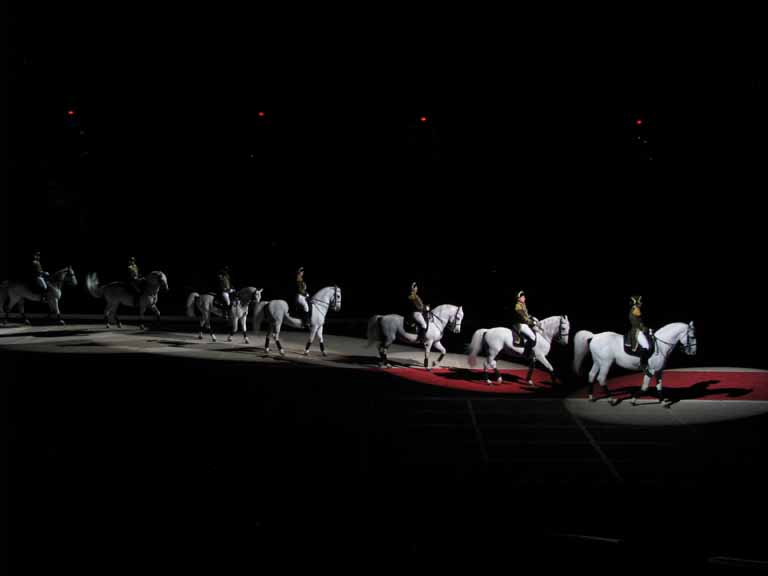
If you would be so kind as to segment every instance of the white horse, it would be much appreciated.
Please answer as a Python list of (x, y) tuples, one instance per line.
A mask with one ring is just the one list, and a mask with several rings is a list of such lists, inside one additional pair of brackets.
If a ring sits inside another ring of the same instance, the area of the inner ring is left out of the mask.
[[(447, 327), (454, 333), (459, 333), (464, 314), (463, 307), (449, 304), (442, 304), (432, 310), (423, 345), (425, 353), (424, 366), (428, 371), (439, 365), (445, 356), (446, 350), (440, 342)], [(366, 347), (378, 341), (379, 361), (379, 368), (391, 368), (387, 355), (387, 350), (398, 336), (405, 343), (414, 344), (418, 342), (418, 335), (406, 332), (404, 328), (404, 317), (397, 314), (375, 315), (369, 319), (367, 328), (368, 340)], [(439, 358), (430, 365), (429, 361), (432, 345), (440, 352)]]
[[(258, 289), (254, 287), (244, 287), (235, 293), (230, 305), (231, 325), (231, 333), (226, 341), (231, 342), (235, 333), (241, 325), (245, 344), (248, 344), (246, 323), (249, 307), (252, 303), (259, 304), (263, 289)], [(214, 304), (215, 298), (214, 293), (206, 293), (201, 295), (197, 292), (191, 292), (186, 301), (187, 316), (194, 318), (196, 309), (200, 314), (200, 326), (199, 339), (203, 339), (203, 330), (207, 325), (213, 342), (217, 341), (213, 332), (210, 321), (211, 315), (224, 316), (224, 311), (221, 307)]]
[[(261, 301), (256, 307), (253, 316), (253, 330), (258, 332), (263, 321), (267, 319), (269, 326), (265, 341), (265, 352), (269, 353), (270, 335), (274, 337), (276, 344), (281, 355), (285, 354), (279, 338), (281, 327), (284, 322), (294, 328), (303, 329), (302, 321), (292, 317), (288, 314), (289, 306), (285, 300)], [(311, 297), (312, 307), (312, 313), (310, 321), (309, 336), (303, 354), (308, 355), (310, 347), (316, 336), (319, 337), (321, 351), (323, 356), (327, 356), (324, 345), (323, 332), (324, 321), (329, 310), (339, 311), (341, 307), (341, 289), (336, 285), (325, 287), (317, 292)]]
[[(594, 402), (594, 382), (596, 378), (606, 396), (610, 396), (610, 391), (607, 387), (606, 380), (610, 369), (614, 362), (627, 370), (640, 371), (640, 358), (626, 353), (624, 349), (624, 336), (614, 332), (606, 332), (594, 334), (584, 329), (576, 333), (574, 340), (574, 356), (573, 369), (578, 374), (584, 359), (589, 351), (594, 361), (588, 379), (590, 385), (589, 400)], [(656, 378), (660, 402), (664, 402), (662, 391), (662, 382), (663, 370), (669, 356), (679, 343), (687, 355), (695, 355), (697, 346), (694, 323), (675, 322), (666, 325), (655, 332), (652, 336), (655, 347), (653, 354), (648, 359), (648, 368), (644, 375), (641, 394), (646, 392), (653, 376)], [(633, 394), (632, 403), (636, 403), (638, 394)], [(612, 398), (612, 404), (616, 404), (616, 400)]]
[(122, 324), (117, 315), (117, 310), (120, 304), (131, 307), (139, 307), (140, 329), (144, 330), (144, 312), (148, 308), (154, 312), (158, 323), (160, 319), (160, 312), (156, 305), (160, 289), (169, 290), (166, 275), (161, 271), (153, 271), (144, 278), (144, 288), (142, 294), (137, 295), (133, 289), (124, 282), (114, 282), (104, 285), (99, 285), (97, 273), (91, 273), (86, 276), (86, 286), (90, 294), (96, 298), (105, 298), (106, 305), (104, 314), (107, 328), (111, 328), (109, 321), (116, 322), (118, 328), (122, 328)]
[[(525, 346), (515, 346), (513, 331), (503, 326), (489, 329), (477, 329), (473, 335), (469, 348), (468, 364), (472, 367), (476, 365), (478, 355), (485, 355), (484, 372), (487, 384), (493, 384), (486, 374), (489, 368), (493, 368), (497, 383), (502, 383), (503, 379), (497, 368), (496, 357), (502, 351), (511, 351), (523, 357), (525, 353)], [(536, 340), (533, 350), (533, 355), (525, 381), (530, 385), (534, 385), (532, 374), (537, 360), (551, 373), (554, 381), (556, 381), (553, 367), (546, 357), (550, 351), (553, 340), (564, 345), (568, 344), (570, 329), (569, 319), (566, 315), (549, 317), (537, 323), (534, 329)]]
[[(5, 318), (2, 322), (3, 326), (8, 319), (9, 311), (18, 304), (18, 309), (25, 324), (31, 324), (25, 315), (24, 300), (39, 302), (43, 300), (43, 295), (38, 292), (32, 291), (26, 283), (18, 281), (5, 281), (0, 284), (0, 310), (5, 309)], [(63, 326), (65, 323), (61, 317), (58, 303), (62, 295), (62, 289), (63, 285), (77, 286), (77, 279), (72, 267), (68, 266), (54, 273), (48, 280), (48, 286), (45, 295), (49, 308), (49, 316), (56, 313), (58, 323)], [(8, 301), (7, 309), (5, 306)]]

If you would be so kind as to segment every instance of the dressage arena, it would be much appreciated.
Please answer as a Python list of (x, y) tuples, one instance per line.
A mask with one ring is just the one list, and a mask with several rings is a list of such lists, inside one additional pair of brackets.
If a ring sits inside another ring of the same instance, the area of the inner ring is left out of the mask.
[[(325, 358), (315, 344), (307, 357), (303, 353), (307, 331), (284, 329), (281, 336), (286, 355), (264, 353), (264, 333), (249, 332), (249, 345), (238, 335), (227, 343), (227, 322), (213, 323), (218, 342), (198, 338), (197, 322), (181, 317), (165, 317), (159, 329), (137, 330), (135, 317), (124, 316), (125, 327), (107, 329), (98, 317), (68, 317), (64, 326), (46, 324), (40, 316), (31, 315), (32, 326), (13, 324), (0, 328), (0, 360), (12, 366), (10, 396), (16, 412), (16, 440), (22, 454), (17, 480), (25, 486), (18, 497), (31, 515), (20, 523), (30, 534), (43, 517), (52, 553), (79, 559), (74, 536), (58, 540), (49, 534), (67, 531), (69, 515), (85, 516), (92, 542), (108, 552), (114, 542), (95, 528), (112, 513), (143, 523), (147, 547), (200, 548), (201, 562), (226, 566), (236, 558), (206, 557), (205, 548), (213, 542), (258, 545), (262, 555), (285, 559), (296, 543), (322, 560), (335, 559), (341, 546), (380, 552), (383, 541), (392, 553), (438, 562), (467, 561), (478, 553), (489, 562), (502, 561), (512, 551), (552, 563), (547, 551), (558, 549), (569, 560), (643, 556), (651, 566), (650, 556), (715, 570), (722, 566), (761, 566), (762, 536), (754, 532), (747, 519), (764, 517), (765, 445), (768, 404), (768, 372), (738, 368), (691, 368), (666, 370), (664, 384), (669, 402), (663, 404), (651, 393), (632, 405), (629, 398), (641, 375), (618, 371), (607, 380), (614, 399), (587, 400), (587, 387), (571, 376), (556, 384), (546, 372), (535, 370), (533, 387), (525, 384), (526, 365), (499, 359), (503, 384), (487, 386), (480, 367), (470, 370), (465, 354), (448, 353), (439, 369), (424, 370), (422, 349), (398, 344), (390, 348), (391, 369), (379, 369), (375, 345), (367, 349), (364, 337), (339, 336), (327, 325)], [(465, 342), (465, 333), (449, 337)]]

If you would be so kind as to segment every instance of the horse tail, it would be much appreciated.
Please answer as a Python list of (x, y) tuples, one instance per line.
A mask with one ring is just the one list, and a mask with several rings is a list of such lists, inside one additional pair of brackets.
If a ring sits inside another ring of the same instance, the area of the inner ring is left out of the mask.
[(305, 326), (301, 320), (291, 317), (287, 311), (286, 311), (283, 317), (283, 322), (294, 328), (302, 328)]
[(574, 338), (574, 352), (573, 369), (574, 373), (579, 374), (584, 359), (589, 351), (589, 345), (594, 335), (593, 333), (586, 330), (582, 330), (577, 332)]
[(381, 329), (381, 325), (380, 325), (382, 317), (381, 315), (374, 315), (369, 319), (367, 327), (367, 335), (368, 339), (364, 347), (367, 348), (371, 346), (375, 342), (381, 339), (382, 335)]
[(193, 318), (196, 317), (196, 309), (200, 296), (198, 292), (191, 292), (187, 298), (186, 305), (186, 315)]
[(468, 348), (468, 363), (470, 367), (474, 367), (477, 362), (477, 357), (483, 346), (485, 334), (489, 330), (485, 329), (477, 329), (474, 333), (470, 344)]
[(86, 275), (86, 287), (89, 293), (95, 298), (99, 298), (103, 297), (104, 291), (103, 287), (99, 286), (98, 276), (95, 272)]

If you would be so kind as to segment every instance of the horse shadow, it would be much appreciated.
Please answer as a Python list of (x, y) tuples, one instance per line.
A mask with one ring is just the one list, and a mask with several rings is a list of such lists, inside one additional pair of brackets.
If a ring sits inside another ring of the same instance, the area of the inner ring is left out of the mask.
[(152, 343), (156, 343), (165, 345), (169, 347), (178, 348), (189, 348), (198, 343), (196, 342), (190, 342), (174, 340), (155, 340), (151, 339), (146, 342)]
[(20, 336), (30, 336), (38, 338), (45, 338), (79, 336), (90, 335), (92, 331), (84, 330), (49, 330), (51, 331), (27, 332), (29, 331), (5, 334), (0, 334), (0, 338), (17, 338)]
[[(440, 376), (449, 380), (476, 382), (486, 384), (486, 375), (482, 372), (465, 368), (449, 368), (450, 371)], [(533, 390), (536, 389), (543, 390), (542, 384), (547, 387), (554, 385), (552, 381), (546, 381), (532, 386), (528, 384), (526, 379), (516, 374), (501, 373), (503, 384), (517, 384), (524, 388)], [(492, 376), (491, 372), (486, 374)]]
[[(352, 356), (345, 355), (334, 359), (334, 363), (354, 365), (361, 365), (367, 367), (379, 368), (379, 358), (375, 356), (352, 355)], [(404, 361), (392, 359), (388, 359), (393, 368), (419, 368), (424, 367), (422, 363), (415, 361)]]
[[(685, 388), (664, 388), (661, 397), (655, 387), (650, 386), (642, 396), (655, 396), (659, 402), (665, 401), (669, 405), (676, 404), (683, 400), (704, 399), (710, 396), (726, 395), (730, 398), (736, 398), (746, 396), (754, 390), (750, 388), (727, 388), (709, 389), (711, 385), (720, 383), (722, 381), (713, 379), (697, 382), (690, 386)], [(636, 396), (640, 398), (641, 386), (628, 386), (611, 391), (612, 397), (621, 393), (625, 397), (614, 400), (617, 404), (625, 400)]]

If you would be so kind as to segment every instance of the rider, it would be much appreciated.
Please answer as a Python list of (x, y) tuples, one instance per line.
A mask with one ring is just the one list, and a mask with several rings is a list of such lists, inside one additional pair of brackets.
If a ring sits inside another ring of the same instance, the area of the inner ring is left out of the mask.
[(412, 282), (411, 289), (408, 299), (412, 308), (412, 317), (418, 326), (418, 342), (423, 343), (426, 339), (426, 334), (428, 326), (424, 316), (429, 311), (429, 307), (425, 306), (418, 294), (418, 287), (416, 282)]
[(224, 319), (229, 319), (230, 315), (229, 311), (231, 306), (230, 293), (232, 289), (232, 285), (230, 275), (230, 269), (228, 265), (226, 265), (218, 271), (217, 276), (219, 291), (219, 296), (222, 303), (222, 310)]
[(524, 356), (528, 359), (533, 358), (533, 351), (536, 341), (536, 336), (533, 330), (537, 323), (535, 319), (529, 315), (526, 304), (526, 297), (524, 291), (520, 290), (516, 295), (515, 314), (515, 323), (513, 327), (524, 340)]
[(644, 372), (648, 372), (648, 360), (650, 353), (650, 347), (649, 340), (647, 335), (649, 332), (643, 322), (642, 315), (642, 296), (638, 295), (633, 295), (630, 299), (631, 308), (629, 314), (630, 330), (628, 336), (628, 345), (633, 352), (637, 352), (638, 345), (641, 349), (640, 354), (640, 367)]
[(303, 323), (305, 328), (309, 328), (311, 324), (312, 302), (307, 289), (307, 285), (304, 279), (304, 268), (300, 267), (297, 272), (296, 280), (297, 284), (297, 301), (304, 313)]
[(47, 301), (47, 280), (49, 277), (49, 273), (43, 270), (40, 260), (41, 252), (37, 249), (33, 255), (33, 259), (31, 267), (31, 272), (35, 287), (41, 290), (41, 301), (43, 302)]
[(142, 286), (141, 286), (143, 279), (140, 275), (136, 259), (134, 256), (130, 256), (128, 263), (128, 283), (137, 295), (137, 297), (141, 295), (142, 291)]

